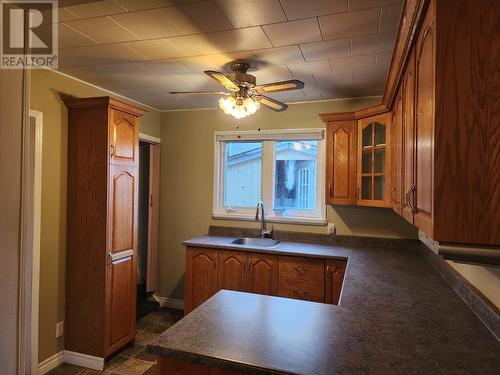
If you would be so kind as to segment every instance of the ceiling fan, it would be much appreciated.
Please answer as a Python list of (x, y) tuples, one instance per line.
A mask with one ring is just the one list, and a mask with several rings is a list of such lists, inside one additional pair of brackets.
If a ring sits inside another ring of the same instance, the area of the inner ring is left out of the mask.
[(248, 63), (238, 62), (231, 65), (232, 73), (227, 75), (223, 73), (215, 71), (205, 71), (205, 73), (222, 85), (229, 91), (203, 91), (181, 92), (171, 92), (171, 94), (184, 95), (221, 95), (225, 96), (219, 99), (219, 107), (226, 113), (231, 115), (238, 119), (249, 116), (257, 111), (261, 105), (274, 111), (279, 112), (286, 110), (289, 107), (284, 103), (263, 95), (265, 93), (271, 93), (281, 91), (300, 89), (304, 88), (304, 83), (298, 80), (290, 80), (260, 85), (256, 85), (256, 77), (247, 73), (250, 66)]

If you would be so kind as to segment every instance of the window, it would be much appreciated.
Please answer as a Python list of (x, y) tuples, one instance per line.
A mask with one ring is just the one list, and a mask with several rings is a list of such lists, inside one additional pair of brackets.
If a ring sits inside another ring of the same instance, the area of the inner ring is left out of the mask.
[(325, 224), (326, 220), (323, 194), (324, 182), (324, 129), (308, 129), (304, 130), (226, 132), (215, 132), (215, 172), (213, 217), (249, 220), (254, 220), (257, 202), (264, 201), (267, 220), (277, 222), (290, 222), (310, 224)]

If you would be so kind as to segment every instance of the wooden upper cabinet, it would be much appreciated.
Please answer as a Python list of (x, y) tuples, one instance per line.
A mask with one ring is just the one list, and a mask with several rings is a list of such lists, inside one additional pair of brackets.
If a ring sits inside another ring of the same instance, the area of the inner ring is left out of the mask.
[(245, 291), (246, 287), (246, 276), (248, 264), (248, 258), (245, 253), (232, 251), (219, 251), (218, 256), (218, 289), (222, 289), (238, 291)]
[(390, 193), (391, 182), (390, 145), (390, 113), (367, 117), (359, 120), (358, 125), (358, 158), (357, 179), (358, 199), (357, 203), (360, 205), (380, 207), (390, 207), (392, 203)]
[(431, 3), (423, 23), (416, 47), (416, 109), (415, 132), (415, 167), (415, 190), (414, 194), (415, 210), (414, 222), (416, 226), (430, 237), (433, 237), (432, 223), (433, 217), (433, 194), (434, 152), (435, 90), (435, 31), (434, 8)]
[(392, 163), (392, 179), (391, 198), (393, 210), (400, 215), (402, 214), (402, 161), (403, 157), (402, 148), (403, 118), (403, 105), (401, 89), (399, 95), (397, 96), (392, 118), (391, 129), (391, 143), (392, 153), (391, 157)]
[(327, 204), (356, 204), (356, 164), (357, 124), (357, 120), (349, 120), (345, 121), (332, 121), (327, 124), (327, 147), (326, 178), (326, 198), (325, 200)]
[(109, 135), (110, 149), (110, 164), (135, 165), (138, 159), (138, 139), (137, 118), (130, 114), (114, 109), (110, 109), (110, 131)]
[(196, 248), (189, 247), (187, 250), (186, 259), (185, 300), (185, 314), (189, 313), (213, 295), (218, 291), (217, 282), (217, 271), (218, 251), (214, 249)]
[(409, 223), (414, 224), (414, 218), (415, 176), (415, 109), (415, 52), (413, 49), (403, 79), (403, 122), (402, 149), (403, 159), (401, 167), (402, 180), (402, 205), (401, 214)]
[(346, 262), (339, 260), (326, 260), (325, 263), (326, 272), (325, 273), (326, 277), (325, 286), (325, 303), (335, 304), (339, 303), (342, 286), (346, 267)]
[(249, 255), (247, 279), (246, 291), (257, 294), (272, 295), (277, 295), (278, 267), (278, 257), (276, 256), (259, 254), (253, 254)]

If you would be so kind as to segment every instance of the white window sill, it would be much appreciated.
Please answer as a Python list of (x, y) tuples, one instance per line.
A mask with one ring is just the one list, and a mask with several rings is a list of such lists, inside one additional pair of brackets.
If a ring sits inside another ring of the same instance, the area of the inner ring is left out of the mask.
[[(308, 217), (289, 217), (269, 215), (269, 216), (265, 215), (265, 221), (271, 223), (296, 224), (302, 225), (321, 226), (325, 226), (328, 222), (326, 218)], [(247, 221), (255, 221), (255, 215), (232, 213), (220, 212), (216, 212), (211, 214), (213, 219), (224, 220)]]

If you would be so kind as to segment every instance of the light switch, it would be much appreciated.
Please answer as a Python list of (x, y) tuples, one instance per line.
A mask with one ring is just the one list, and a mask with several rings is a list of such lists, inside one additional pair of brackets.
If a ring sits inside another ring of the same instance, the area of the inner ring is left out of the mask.
[(64, 321), (63, 321), (56, 323), (56, 338), (63, 336), (64, 332)]
[(327, 229), (328, 233), (329, 234), (330, 234), (334, 235), (335, 233), (335, 224), (333, 223), (328, 223)]

